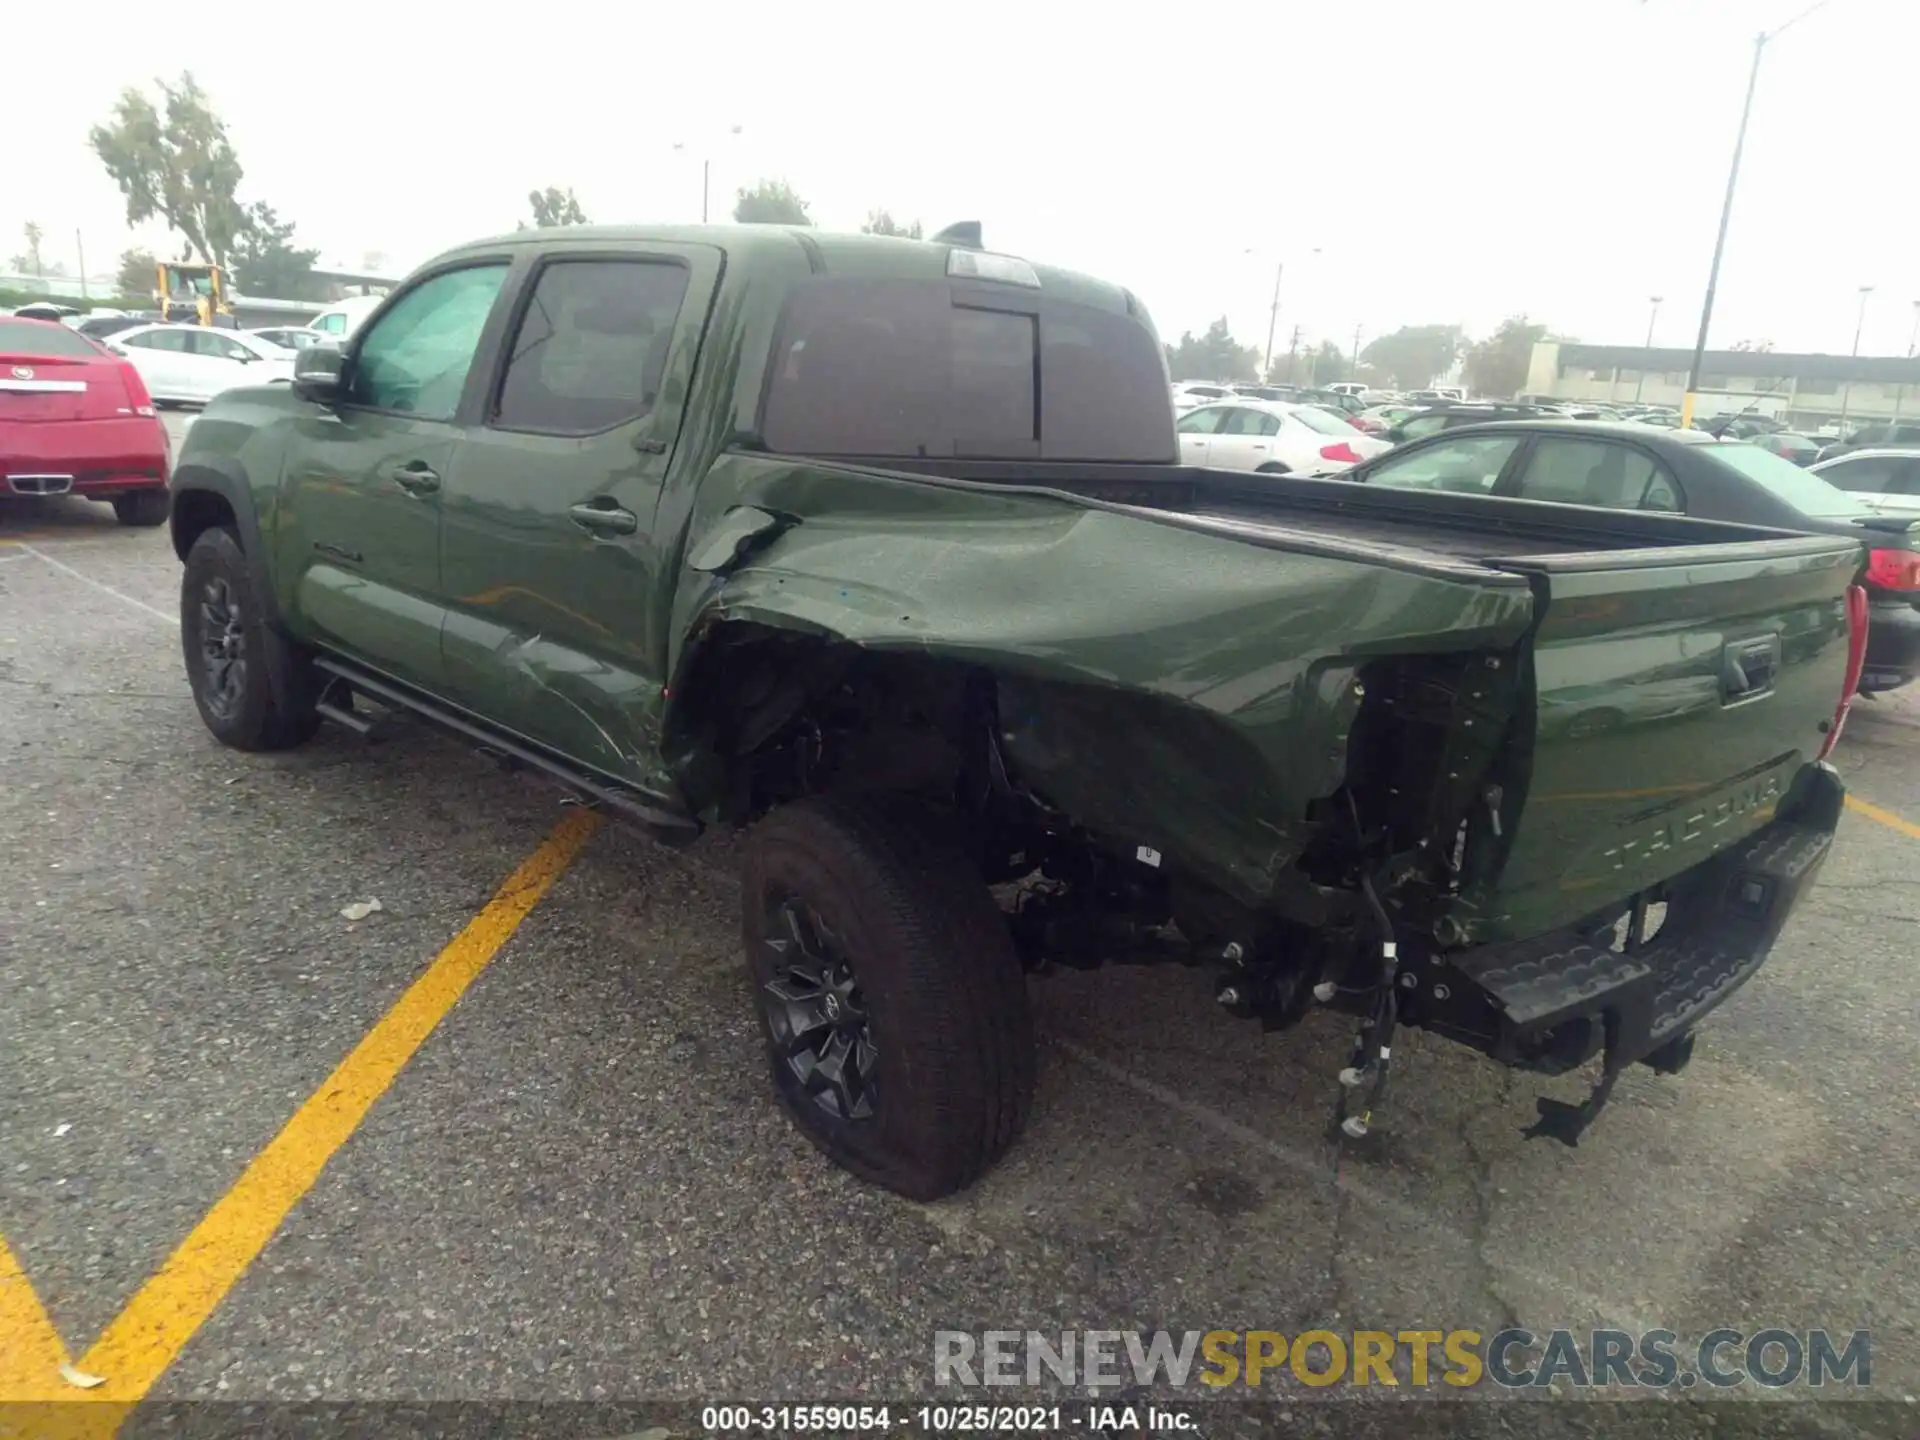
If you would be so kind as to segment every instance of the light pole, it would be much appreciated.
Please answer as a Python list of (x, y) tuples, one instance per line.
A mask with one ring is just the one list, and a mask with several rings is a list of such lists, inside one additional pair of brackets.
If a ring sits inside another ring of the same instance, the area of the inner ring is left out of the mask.
[(1355, 329), (1352, 353), (1348, 378), (1350, 382), (1356, 379), (1362, 332), (1362, 326), (1357, 324)]
[(1681, 418), (1681, 428), (1690, 428), (1692, 420), (1730, 217), (1761, 60), (1767, 44), (1799, 21), (1827, 4), (1829, 0), (1816, 1), (1771, 32), (1762, 32), (1756, 37), (1752, 63), (1727, 182), (1701, 315), (1696, 345), (1689, 371)]
[(1651, 310), (1644, 348), (1643, 360), (1638, 373), (1634, 398), (1637, 404), (1641, 399), (1647, 365), (1651, 359), (1655, 323), (1663, 297), (1657, 295), (1650, 297)]
[[(1850, 358), (1857, 360), (1864, 323), (1864, 318), (1868, 298), (1873, 292), (1874, 286), (1860, 286), (1859, 291), (1860, 301), (1855, 333)], [(1849, 409), (1852, 378), (1851, 367), (1848, 376), (1843, 385), (1842, 400), (1839, 423), (1843, 431)]]
[[(1905, 357), (1910, 361), (1914, 358), (1916, 347), (1920, 345), (1920, 300), (1912, 302), (1914, 313), (1914, 323)], [(1897, 391), (1893, 418), (1895, 422), (1899, 420), (1911, 381), (1905, 379)]]
[[(709, 218), (709, 200), (711, 155), (702, 155), (702, 177), (701, 224), (707, 223)], [(743, 127), (739, 124), (733, 124), (727, 132), (731, 137), (741, 135)], [(683, 152), (688, 148), (685, 141), (674, 141), (672, 147), (675, 152)]]

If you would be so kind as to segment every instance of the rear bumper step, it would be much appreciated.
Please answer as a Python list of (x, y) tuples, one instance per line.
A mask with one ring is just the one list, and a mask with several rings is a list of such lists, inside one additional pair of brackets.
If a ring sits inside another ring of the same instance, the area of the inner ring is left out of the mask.
[(1774, 822), (1669, 883), (1664, 920), (1651, 938), (1627, 953), (1577, 931), (1561, 931), (1523, 943), (1457, 952), (1443, 959), (1444, 979), (1431, 988), (1447, 994), (1448, 1004), (1408, 1018), (1474, 1046), (1507, 1066), (1558, 1074), (1605, 1052), (1609, 1073), (1663, 1051), (1655, 1065), (1667, 1069), (1665, 1051), (1758, 971), (1796, 903), (1817, 875), (1828, 854), (1846, 793), (1837, 773), (1824, 764), (1803, 770)]

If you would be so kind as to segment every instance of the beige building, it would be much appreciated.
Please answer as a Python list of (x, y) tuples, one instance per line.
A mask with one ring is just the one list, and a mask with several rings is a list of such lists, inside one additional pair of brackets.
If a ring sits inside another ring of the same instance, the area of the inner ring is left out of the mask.
[[(1809, 430), (1837, 426), (1844, 411), (1848, 422), (1920, 416), (1920, 358), (1882, 357), (1742, 351), (1706, 351), (1695, 413), (1706, 415), (1751, 410), (1780, 416), (1796, 427)], [(1679, 408), (1684, 398), (1692, 350), (1542, 341), (1534, 346), (1525, 392), (1564, 399), (1617, 404), (1641, 403)]]

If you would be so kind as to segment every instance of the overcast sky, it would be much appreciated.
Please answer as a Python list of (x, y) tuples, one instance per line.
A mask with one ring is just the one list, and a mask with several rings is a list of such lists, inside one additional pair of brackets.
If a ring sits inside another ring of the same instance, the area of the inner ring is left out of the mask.
[[(121, 200), (85, 142), (122, 87), (191, 68), (211, 95), (247, 170), (241, 198), (271, 202), (329, 262), (383, 252), (400, 268), (524, 217), (530, 187), (573, 186), (594, 221), (693, 221), (700, 215), (700, 154), (712, 155), (715, 218), (755, 176), (785, 176), (824, 226), (852, 228), (876, 205), (929, 226), (980, 218), (989, 246), (1100, 274), (1140, 293), (1169, 339), (1225, 313), (1240, 339), (1263, 345), (1275, 266), (1284, 260), (1278, 350), (1293, 328), (1343, 345), (1404, 323), (1459, 322), (1477, 336), (1516, 311), (1590, 342), (1640, 343), (1653, 294), (1663, 295), (1656, 343), (1692, 343), (1755, 33), (1796, 15), (1808, 0), (1370, 0), (1192, 8), (958, 0), (934, 4), (605, 5), (562, 0), (508, 7), (351, 0), (269, 13), (264, 5), (167, 10), (99, 0), (44, 44), (63, 61), (8, 66), (9, 138), (0, 155), (0, 257), (13, 255), (27, 220), (47, 231), (46, 254), (73, 267), (76, 229), (98, 274), (131, 242)], [(1913, 0), (1832, 0), (1766, 49), (1714, 322), (1713, 343), (1771, 339), (1779, 349), (1848, 350), (1861, 287), (1872, 284), (1862, 351), (1906, 353), (1920, 297), (1920, 202), (1911, 186), (1920, 5)], [(17, 15), (0, 26), (10, 42), (43, 48)]]

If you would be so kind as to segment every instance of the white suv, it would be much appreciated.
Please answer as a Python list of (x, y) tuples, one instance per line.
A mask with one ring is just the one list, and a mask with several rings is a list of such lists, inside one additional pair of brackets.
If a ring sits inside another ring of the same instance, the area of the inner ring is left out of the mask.
[(344, 341), (383, 303), (385, 297), (360, 295), (348, 297), (315, 316), (305, 328), (337, 341)]

